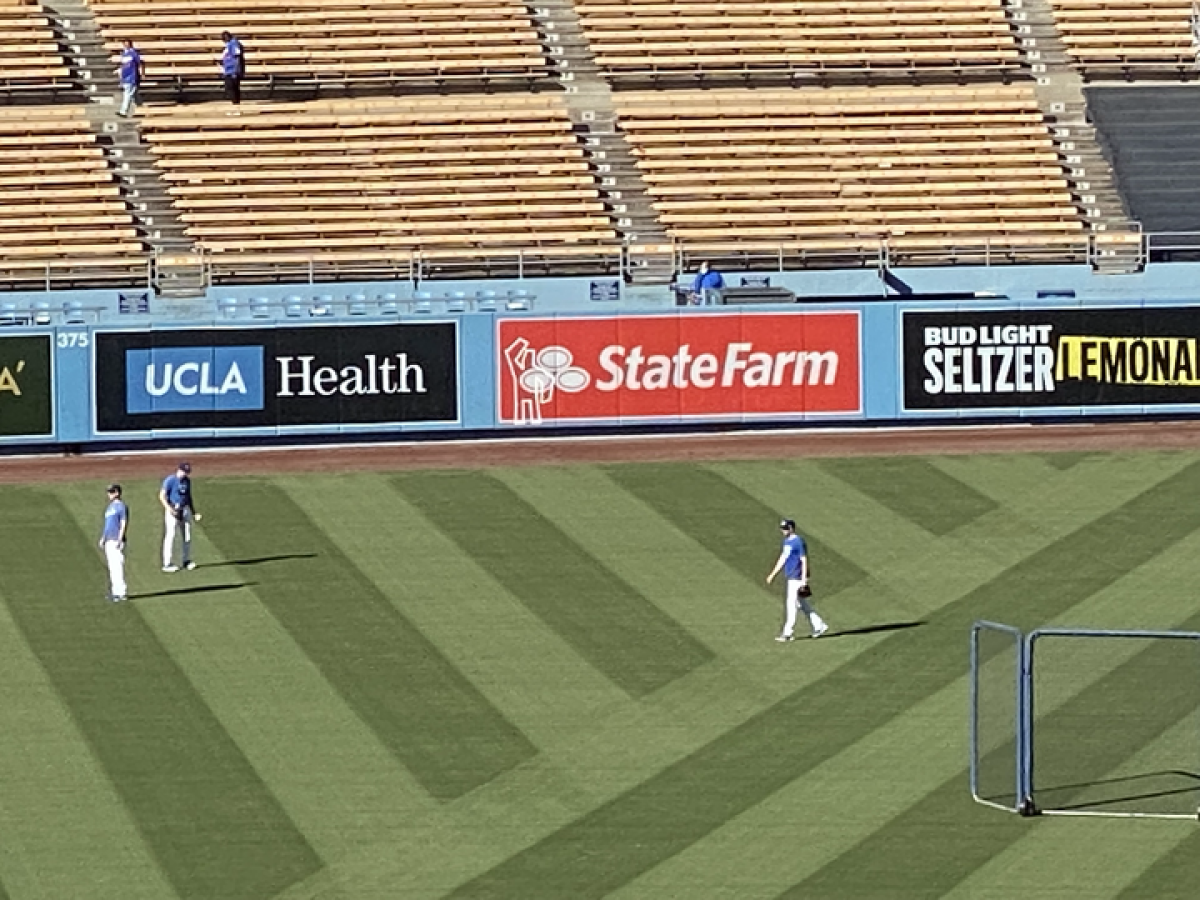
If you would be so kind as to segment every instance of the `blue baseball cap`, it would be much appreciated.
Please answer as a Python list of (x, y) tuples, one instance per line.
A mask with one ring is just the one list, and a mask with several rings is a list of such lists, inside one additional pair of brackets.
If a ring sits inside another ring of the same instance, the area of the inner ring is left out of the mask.
[(114, 483), (109, 485), (107, 489), (107, 493), (112, 494), (119, 494), (123, 491), (119, 484)]
[(780, 523), (779, 528), (782, 530), (789, 530), (794, 531), (796, 527), (795, 520), (785, 518)]
[(184, 461), (178, 464), (177, 469), (186, 473), (190, 473), (191, 469), (190, 462)]

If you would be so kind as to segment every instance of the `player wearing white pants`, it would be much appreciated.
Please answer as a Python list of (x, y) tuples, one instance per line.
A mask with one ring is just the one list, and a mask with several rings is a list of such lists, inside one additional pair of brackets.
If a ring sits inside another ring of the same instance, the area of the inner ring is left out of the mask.
[(125, 545), (128, 521), (128, 510), (121, 498), (122, 490), (118, 483), (108, 486), (107, 492), (109, 501), (104, 513), (104, 525), (99, 545), (105, 556), (109, 577), (110, 588), (108, 598), (115, 603), (125, 600), (127, 595), (127, 586), (125, 576)]
[(175, 573), (180, 567), (173, 564), (174, 544), (178, 533), (182, 538), (181, 567), (187, 569), (195, 569), (195, 564), (191, 557), (191, 524), (201, 518), (194, 510), (190, 479), (191, 465), (187, 462), (181, 462), (174, 473), (165, 479), (159, 494), (160, 503), (164, 510), (164, 536), (162, 548), (162, 571)]
[(794, 520), (784, 518), (779, 525), (784, 535), (782, 551), (774, 567), (765, 581), (770, 585), (782, 569), (787, 579), (787, 587), (785, 599), (785, 620), (783, 628), (776, 640), (782, 642), (793, 641), (798, 609), (802, 610), (810, 625), (812, 638), (821, 637), (828, 629), (828, 625), (807, 600), (811, 593), (808, 589), (808, 563), (806, 545), (803, 538), (796, 533)]
[(172, 565), (174, 547), (177, 535), (182, 538), (181, 559), (183, 568), (193, 568), (194, 564), (191, 559), (191, 528), (193, 520), (193, 514), (190, 508), (183, 508), (177, 512), (173, 510), (167, 510), (164, 514), (164, 536), (162, 549), (163, 571), (175, 570), (179, 568)]

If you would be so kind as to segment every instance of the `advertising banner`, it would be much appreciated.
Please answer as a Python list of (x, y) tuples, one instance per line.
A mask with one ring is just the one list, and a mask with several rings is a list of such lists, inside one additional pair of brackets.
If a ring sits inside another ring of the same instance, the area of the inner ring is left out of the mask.
[(94, 346), (96, 432), (114, 433), (164, 429), (221, 429), (427, 422), (454, 423), (459, 419), (458, 334), (453, 321), (329, 327), (96, 332)]
[(862, 411), (859, 312), (743, 313), (703, 315), (523, 318), (502, 319), (498, 322), (497, 369), (499, 420), (504, 424), (523, 426), (553, 423), (661, 420), (778, 418), (814, 414), (857, 414)]
[(1134, 308), (1086, 308), (965, 312), (904, 312), (902, 323), (904, 407), (908, 411), (1032, 407), (1136, 406), (1200, 404), (1200, 308), (1150, 306)]
[(51, 335), (21, 335), (0, 337), (0, 437), (48, 437), (53, 435), (53, 383), (51, 357)]

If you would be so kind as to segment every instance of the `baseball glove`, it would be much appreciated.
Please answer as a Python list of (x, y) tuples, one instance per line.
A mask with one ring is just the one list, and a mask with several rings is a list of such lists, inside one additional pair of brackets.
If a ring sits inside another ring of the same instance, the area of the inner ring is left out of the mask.
[(807, 584), (806, 584), (799, 588), (798, 594), (800, 597), (807, 598), (812, 596), (812, 592), (811, 587)]

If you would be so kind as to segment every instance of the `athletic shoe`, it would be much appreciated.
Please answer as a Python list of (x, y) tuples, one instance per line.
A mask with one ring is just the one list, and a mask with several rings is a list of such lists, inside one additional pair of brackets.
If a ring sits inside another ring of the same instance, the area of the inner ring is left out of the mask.
[(794, 636), (789, 634), (781, 634), (775, 637), (775, 641), (780, 642), (791, 642), (795, 640)]
[(179, 571), (179, 567), (174, 565), (167, 565), (162, 567), (162, 571), (165, 573), (174, 573)]
[(196, 569), (196, 563), (190, 560), (183, 563), (183, 568), (190, 571)]
[(826, 633), (829, 629), (828, 624), (823, 624), (819, 629), (815, 629), (810, 636), (815, 639), (820, 637)]
[(111, 601), (115, 603), (123, 602), (128, 598), (124, 595), (117, 596), (111, 597)]

